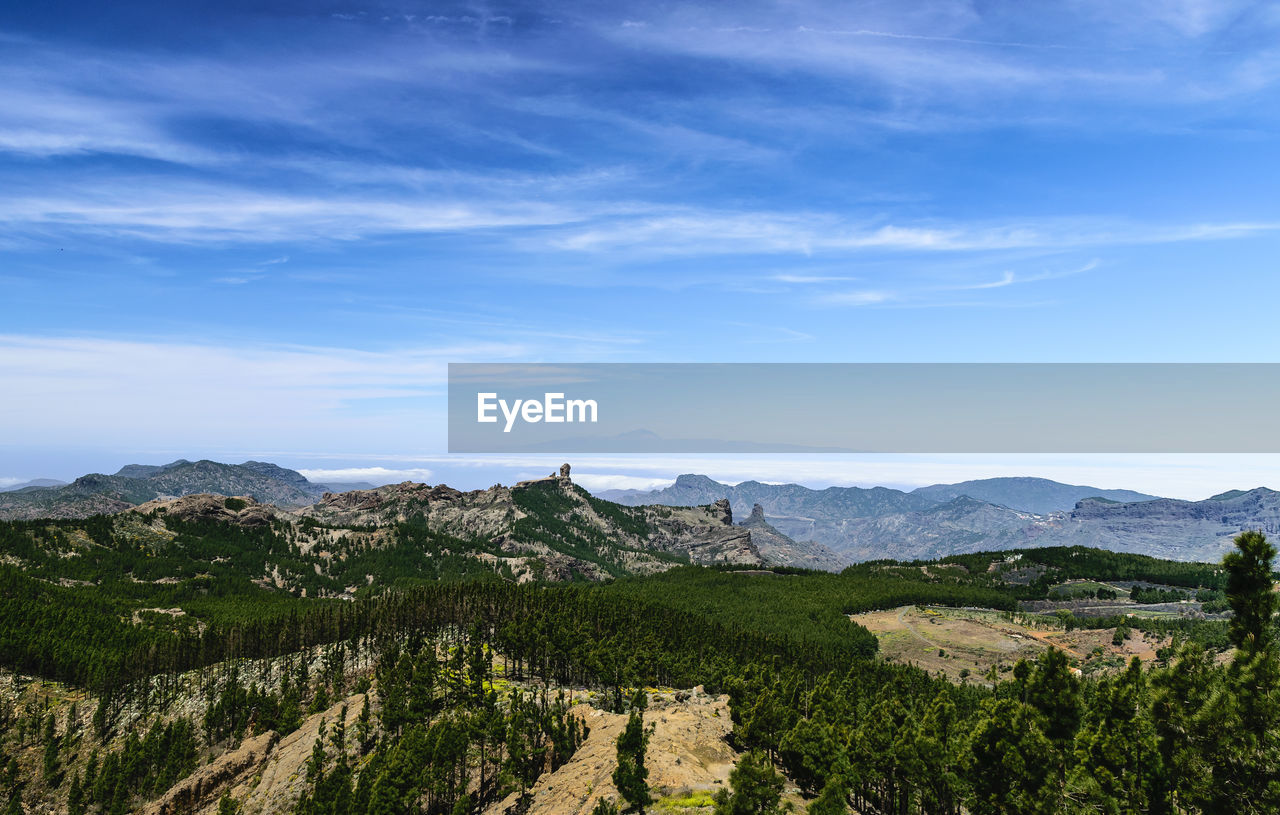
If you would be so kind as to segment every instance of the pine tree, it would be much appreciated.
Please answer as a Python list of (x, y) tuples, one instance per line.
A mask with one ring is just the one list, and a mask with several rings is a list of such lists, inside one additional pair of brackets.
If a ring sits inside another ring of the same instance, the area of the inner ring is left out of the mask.
[(1249, 656), (1242, 650), (1227, 671), (1219, 687), (1193, 719), (1200, 752), (1199, 758), (1208, 771), (1207, 783), (1188, 798), (1205, 812), (1268, 813), (1280, 811), (1280, 694), (1280, 664), (1271, 648)]
[(778, 805), (785, 780), (774, 768), (769, 758), (761, 751), (751, 751), (742, 757), (730, 774), (729, 783), (731, 789), (721, 789), (715, 795), (715, 815), (777, 815), (782, 812)]
[(1040, 655), (1026, 687), (1026, 702), (1043, 716), (1042, 727), (1046, 736), (1062, 751), (1069, 749), (1078, 728), (1081, 716), (1080, 705), (1080, 684), (1078, 679), (1072, 675), (1066, 653), (1059, 649), (1051, 647)]
[(49, 725), (45, 735), (46, 741), (43, 756), (43, 781), (50, 788), (58, 787), (60, 780), (58, 776), (60, 741), (53, 729), (53, 717), (51, 713), (48, 719)]
[(1246, 531), (1234, 539), (1237, 551), (1228, 553), (1222, 561), (1227, 574), (1226, 598), (1234, 613), (1229, 625), (1232, 640), (1238, 649), (1254, 654), (1270, 647), (1274, 642), (1272, 619), (1276, 610), (1277, 598), (1272, 589), (1271, 572), (1276, 550), (1261, 532)]
[(68, 792), (67, 803), (67, 809), (68, 815), (84, 815), (86, 807), (80, 773), (76, 772), (72, 777)]
[(962, 782), (958, 772), (960, 762), (958, 754), (962, 742), (959, 715), (948, 691), (938, 692), (916, 730), (912, 774), (918, 781), (922, 810), (933, 815), (954, 815), (959, 812), (962, 788)]
[(631, 709), (626, 726), (617, 740), (617, 767), (612, 776), (613, 783), (628, 806), (628, 811), (640, 811), (652, 801), (647, 780), (649, 771), (645, 765), (645, 755), (651, 733), (644, 728), (643, 712), (647, 704), (647, 696), (643, 689), (638, 689), (633, 697)]
[(807, 809), (807, 815), (846, 815), (849, 811), (847, 782), (837, 779), (832, 779), (822, 790), (819, 796), (812, 801)]
[(326, 759), (326, 753), (324, 745), (326, 728), (323, 719), (320, 724), (316, 740), (313, 744), (312, 752), (306, 766), (307, 770), (306, 775), (308, 782), (314, 783), (323, 776)]
[(1045, 815), (1058, 811), (1059, 794), (1054, 766), (1045, 758), (1054, 752), (1053, 744), (1040, 729), (1038, 716), (1027, 706), (1016, 700), (993, 698), (982, 702), (980, 717), (969, 738), (964, 752), (968, 791), (968, 809), (975, 815)]
[(596, 804), (591, 811), (591, 815), (619, 815), (619, 810), (615, 802), (609, 799), (602, 798), (597, 800)]
[(1180, 802), (1203, 797), (1209, 783), (1209, 770), (1202, 756), (1207, 746), (1195, 715), (1205, 707), (1206, 701), (1218, 690), (1218, 671), (1211, 655), (1196, 643), (1186, 643), (1180, 648), (1176, 661), (1168, 667), (1154, 672), (1151, 678), (1151, 716), (1163, 773), (1159, 781), (1160, 792), (1152, 797), (1152, 813), (1168, 815), (1182, 808)]
[(1078, 762), (1070, 777), (1071, 798), (1089, 809), (1121, 815), (1139, 815), (1152, 811), (1151, 800), (1160, 796), (1160, 782), (1163, 772), (1154, 729), (1149, 714), (1147, 685), (1140, 661), (1134, 656), (1124, 674), (1101, 683), (1088, 718), (1077, 739), (1076, 754)]
[(361, 710), (358, 716), (356, 728), (357, 739), (359, 743), (360, 752), (361, 756), (368, 752), (372, 745), (371, 736), (372, 732), (371, 711), (369, 700), (369, 696), (366, 692)]

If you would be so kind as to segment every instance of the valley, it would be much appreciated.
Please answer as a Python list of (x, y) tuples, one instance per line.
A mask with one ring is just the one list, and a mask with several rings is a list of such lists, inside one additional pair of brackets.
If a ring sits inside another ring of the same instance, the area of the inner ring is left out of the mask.
[[(1030, 546), (840, 564), (833, 548), (789, 538), (758, 502), (738, 521), (728, 497), (698, 506), (622, 505), (594, 496), (573, 482), (568, 465), (549, 476), (473, 492), (413, 483), (322, 494), (299, 505), (205, 492), (148, 498), (106, 515), (0, 521), (0, 787), (7, 813), (256, 813), (578, 813), (600, 815), (632, 806), (647, 812), (713, 815), (758, 796), (810, 812), (898, 812), (955, 813), (948, 801), (976, 806), (992, 762), (1023, 746), (984, 752), (984, 734), (999, 731), (1001, 745), (1030, 737), (1060, 775), (1018, 777), (1007, 787), (1107, 804), (1137, 793), (1089, 786), (1097, 769), (1113, 759), (1088, 747), (1115, 714), (1112, 696), (1131, 693), (1143, 751), (1182, 747), (1183, 774), (1142, 781), (1150, 795), (1210, 796), (1193, 767), (1213, 765), (1221, 725), (1200, 718), (1198, 698), (1154, 696), (1185, 681), (1216, 699), (1242, 699), (1259, 688), (1242, 661), (1269, 670), (1272, 652), (1249, 650), (1275, 623), (1242, 635), (1247, 597), (1228, 592), (1240, 563), (1175, 560), (1081, 546)], [(640, 795), (621, 745), (631, 731), (643, 744), (645, 805), (626, 797)], [(1251, 567), (1272, 585), (1271, 556), (1257, 547)], [(1256, 542), (1245, 534), (1235, 546), (1244, 553)]]

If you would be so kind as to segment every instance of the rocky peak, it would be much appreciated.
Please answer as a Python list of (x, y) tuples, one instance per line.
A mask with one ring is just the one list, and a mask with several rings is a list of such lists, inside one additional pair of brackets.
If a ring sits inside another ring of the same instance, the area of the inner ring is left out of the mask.
[(713, 518), (714, 518), (724, 525), (733, 525), (731, 505), (729, 499), (721, 499), (714, 502), (710, 505), (710, 510)]
[(698, 474), (680, 474), (676, 479), (674, 486), (679, 487), (705, 489), (713, 489), (723, 486), (707, 476)]

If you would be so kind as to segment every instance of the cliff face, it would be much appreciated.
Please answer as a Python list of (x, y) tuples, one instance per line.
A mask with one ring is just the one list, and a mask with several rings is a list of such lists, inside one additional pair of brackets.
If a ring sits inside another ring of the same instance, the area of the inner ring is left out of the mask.
[(1196, 502), (1167, 499), (1130, 503), (1116, 503), (1092, 499), (1081, 501), (1071, 512), (1046, 519), (1034, 541), (1035, 545), (1086, 545), (1171, 559), (1215, 561), (1232, 548), (1232, 538), (1244, 530), (1259, 530), (1272, 537), (1280, 535), (1280, 493), (1265, 487)]
[(782, 533), (766, 520), (763, 508), (760, 504), (754, 504), (750, 516), (739, 525), (749, 531), (751, 539), (768, 565), (788, 566), (837, 572), (852, 563), (824, 545), (810, 541), (799, 542)]
[(731, 509), (727, 500), (722, 499), (704, 507), (643, 507), (644, 517), (654, 530), (650, 538), (652, 544), (667, 552), (687, 556), (691, 562), (709, 565), (717, 564), (759, 566), (765, 562), (749, 531), (733, 526)]

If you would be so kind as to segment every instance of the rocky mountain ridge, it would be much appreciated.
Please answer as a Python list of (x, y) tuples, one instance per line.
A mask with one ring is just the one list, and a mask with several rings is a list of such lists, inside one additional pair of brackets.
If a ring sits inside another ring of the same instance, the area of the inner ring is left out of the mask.
[(247, 461), (239, 465), (225, 464), (208, 460), (192, 461), (180, 459), (164, 465), (128, 464), (112, 475), (97, 473), (82, 476), (70, 484), (0, 493), (0, 519), (71, 518), (121, 511), (148, 501), (205, 493), (251, 497), (260, 502), (289, 507), (307, 506), (332, 488), (311, 482), (298, 472), (265, 462)]
[[(68, 485), (0, 493), (0, 519), (69, 518), (115, 513), (142, 506), (149, 512), (179, 498), (194, 496), (236, 496), (260, 507), (249, 512), (227, 510), (220, 498), (173, 504), (172, 512), (247, 525), (278, 517), (344, 528), (387, 527), (420, 518), (434, 533), (494, 543), (488, 555), (517, 573), (535, 560), (552, 572), (600, 579), (614, 570), (625, 574), (669, 567), (663, 557), (710, 563), (791, 565), (836, 570), (850, 563), (879, 558), (921, 559), (975, 551), (1051, 545), (1083, 545), (1185, 560), (1216, 560), (1243, 529), (1280, 530), (1280, 493), (1265, 489), (1227, 491), (1204, 501), (1185, 501), (1061, 484), (1043, 479), (995, 479), (923, 488), (909, 493), (887, 488), (834, 487), (816, 490), (794, 484), (774, 485), (753, 480), (730, 486), (701, 475), (682, 475), (668, 488), (647, 492), (607, 491), (592, 497), (573, 484), (566, 471), (517, 485), (464, 492), (442, 485), (406, 483), (337, 492), (311, 482), (298, 472), (256, 460), (237, 465), (180, 460), (163, 465), (127, 465), (113, 475), (89, 474)], [(556, 531), (533, 531), (524, 507), (543, 488), (551, 488), (542, 511), (563, 517)], [(1041, 513), (1021, 507), (1092, 492), (1065, 510)], [(560, 550), (609, 551), (605, 566)], [(1138, 496), (1144, 500), (1117, 501), (1115, 497)], [(733, 515), (747, 519), (735, 527)]]
[[(244, 496), (201, 494), (145, 502), (122, 513), (163, 527), (164, 518), (191, 523), (222, 523), (247, 528), (271, 527), (287, 530), (301, 555), (316, 561), (316, 568), (328, 572), (336, 562), (359, 557), (369, 548), (387, 548), (413, 539), (413, 528), (446, 540), (447, 555), (474, 559), (515, 580), (600, 580), (628, 574), (649, 574), (685, 563), (758, 567), (766, 563), (748, 530), (734, 525), (727, 501), (695, 508), (650, 507), (628, 508), (597, 499), (574, 484), (566, 472), (511, 487), (496, 485), (484, 490), (460, 491), (450, 487), (409, 482), (372, 489), (323, 494), (318, 502), (304, 507), (281, 507)], [(284, 588), (290, 582), (273, 573), (262, 580)]]
[(1066, 484), (1042, 478), (1026, 477), (1002, 477), (967, 481), (953, 484), (938, 484), (914, 489), (910, 494), (923, 496), (942, 503), (964, 496), (1026, 512), (1041, 514), (1070, 511), (1080, 501), (1090, 498), (1100, 498), (1116, 502), (1129, 503), (1156, 500), (1157, 496), (1124, 489), (1104, 489), (1088, 486)]
[[(1230, 491), (1199, 502), (1161, 498), (1125, 491), (1098, 490), (1039, 479), (997, 479), (925, 488), (908, 493), (884, 488), (829, 488), (818, 491), (794, 484), (772, 485), (752, 481), (730, 486), (699, 475), (681, 475), (671, 487), (648, 492), (601, 493), (622, 503), (664, 503), (718, 496), (731, 502), (732, 507), (760, 505), (766, 521), (780, 534), (792, 540), (814, 541), (849, 562), (886, 558), (909, 560), (934, 558), (952, 554), (1036, 546), (1081, 545), (1172, 559), (1216, 561), (1231, 545), (1231, 538), (1248, 528), (1280, 533), (1280, 493), (1264, 488)], [(1064, 510), (1038, 512), (965, 494), (970, 491), (1029, 505), (1094, 492)], [(1142, 500), (1118, 501), (1114, 496), (1136, 496)]]

